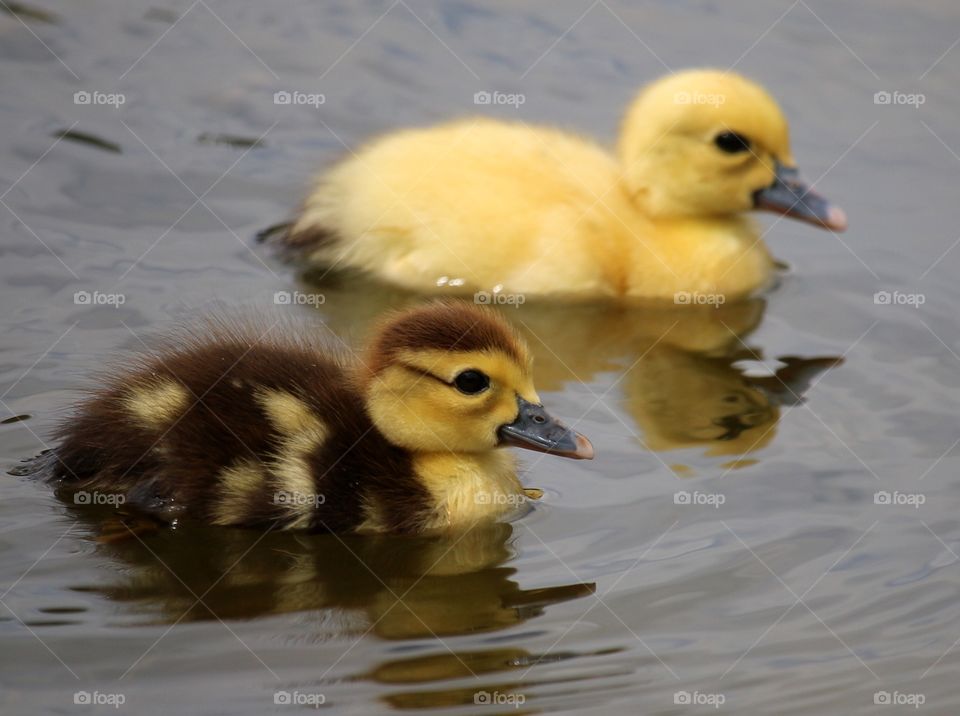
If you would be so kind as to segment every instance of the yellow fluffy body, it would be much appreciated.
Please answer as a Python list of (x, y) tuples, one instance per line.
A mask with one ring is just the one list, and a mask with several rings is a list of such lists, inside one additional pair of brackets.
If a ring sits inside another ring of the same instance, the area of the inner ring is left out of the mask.
[[(772, 278), (773, 262), (752, 221), (742, 214), (753, 206), (753, 193), (774, 181), (774, 160), (792, 166), (787, 124), (775, 101), (761, 88), (738, 75), (706, 70), (680, 73), (651, 84), (627, 109), (616, 154), (588, 139), (551, 128), (480, 118), (466, 119), (430, 128), (398, 131), (374, 141), (320, 178), (291, 231), (291, 236), (323, 235), (308, 251), (312, 261), (359, 269), (414, 290), (493, 291), (557, 296), (671, 298), (679, 291), (723, 293), (730, 299), (762, 289)], [(712, 145), (713, 136), (728, 129), (750, 135), (752, 151), (726, 156)]]

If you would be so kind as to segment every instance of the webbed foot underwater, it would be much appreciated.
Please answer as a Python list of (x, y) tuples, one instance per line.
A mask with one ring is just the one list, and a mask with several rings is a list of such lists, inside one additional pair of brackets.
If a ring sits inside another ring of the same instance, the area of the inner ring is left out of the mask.
[(391, 315), (381, 323), (360, 359), (350, 360), (308, 336), (309, 330), (292, 331), (242, 320), (215, 318), (175, 337), (156, 353), (139, 357), (133, 367), (107, 378), (57, 431), (58, 446), (45, 459), (64, 497), (82, 490), (122, 494), (127, 507), (160, 516), (233, 526), (277, 526), (284, 529), (408, 533), (461, 527), (508, 514), (527, 499), (507, 445), (573, 458), (593, 458), (593, 447), (587, 439), (547, 414), (533, 386), (529, 351), (508, 324), (491, 311), (460, 302), (437, 302)]

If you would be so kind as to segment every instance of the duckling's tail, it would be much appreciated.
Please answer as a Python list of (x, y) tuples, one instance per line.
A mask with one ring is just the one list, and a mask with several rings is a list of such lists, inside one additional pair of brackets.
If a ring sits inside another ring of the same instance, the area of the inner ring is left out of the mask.
[(57, 479), (56, 468), (59, 461), (54, 450), (48, 449), (33, 457), (22, 460), (20, 464), (8, 470), (7, 474), (19, 477), (30, 477), (50, 481)]
[(272, 237), (281, 233), (285, 236), (289, 234), (290, 230), (293, 226), (295, 222), (289, 221), (273, 224), (259, 231), (255, 235), (255, 241), (258, 243), (264, 243)]
[(322, 249), (335, 243), (337, 237), (334, 231), (317, 225), (301, 226), (295, 221), (278, 223), (265, 228), (257, 233), (255, 237), (258, 243), (268, 243), (278, 248), (278, 252), (285, 258), (291, 260), (298, 259), (308, 255), (314, 258), (318, 249)]

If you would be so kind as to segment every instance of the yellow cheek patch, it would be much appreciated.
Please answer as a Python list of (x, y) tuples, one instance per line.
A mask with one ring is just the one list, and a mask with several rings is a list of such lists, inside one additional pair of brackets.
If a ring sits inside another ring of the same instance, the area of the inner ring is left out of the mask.
[(124, 398), (124, 405), (138, 423), (148, 428), (159, 429), (169, 426), (182, 414), (189, 404), (190, 395), (185, 387), (171, 379), (162, 379), (134, 389)]
[(292, 521), (287, 527), (296, 529), (309, 526), (312, 513), (318, 504), (322, 504), (326, 497), (319, 491), (307, 458), (325, 442), (330, 432), (322, 420), (302, 401), (288, 392), (269, 389), (260, 389), (255, 392), (255, 397), (266, 413), (269, 421), (281, 436), (279, 444), (269, 463), (269, 470), (274, 479), (275, 493), (268, 498), (288, 512)]
[[(393, 443), (414, 451), (479, 452), (494, 449), (497, 445), (496, 431), (502, 425), (512, 422), (518, 414), (517, 394), (534, 403), (540, 402), (530, 377), (528, 361), (520, 363), (499, 351), (475, 351), (453, 352), (429, 349), (400, 351), (393, 363), (376, 375), (371, 383), (367, 406), (375, 423)], [(464, 370), (479, 370), (490, 378), (491, 388), (475, 395), (463, 394), (450, 384)]]
[(243, 521), (245, 517), (250, 498), (263, 488), (265, 477), (263, 469), (257, 462), (248, 459), (240, 461), (234, 465), (223, 470), (219, 475), (220, 487), (219, 500), (214, 509), (214, 524), (223, 525), (237, 524)]

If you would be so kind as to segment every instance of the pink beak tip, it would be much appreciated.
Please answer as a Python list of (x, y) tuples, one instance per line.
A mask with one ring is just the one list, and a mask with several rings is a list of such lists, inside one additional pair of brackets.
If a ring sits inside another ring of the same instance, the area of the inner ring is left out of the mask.
[(595, 452), (592, 444), (589, 439), (582, 435), (577, 434), (576, 442), (577, 448), (575, 456), (580, 459), (584, 459), (588, 460), (593, 459)]
[(848, 226), (848, 222), (846, 214), (841, 208), (833, 206), (829, 210), (826, 221), (824, 223), (826, 227), (836, 232), (842, 232), (846, 230)]

